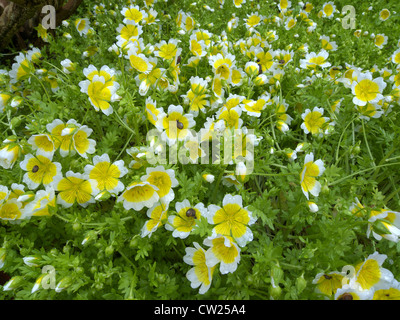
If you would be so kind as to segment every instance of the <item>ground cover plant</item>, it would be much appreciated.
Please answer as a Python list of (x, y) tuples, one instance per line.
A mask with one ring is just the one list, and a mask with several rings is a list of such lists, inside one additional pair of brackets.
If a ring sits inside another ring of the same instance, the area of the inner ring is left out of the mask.
[(0, 77), (0, 281), (1, 299), (339, 299), (400, 299), (400, 188), (399, 115), (400, 89), (400, 7), (397, 1), (260, 1), (240, 0), (190, 1), (184, 0), (84, 1), (73, 16), (51, 34), (42, 24), (36, 29), (46, 46), (1, 56)]

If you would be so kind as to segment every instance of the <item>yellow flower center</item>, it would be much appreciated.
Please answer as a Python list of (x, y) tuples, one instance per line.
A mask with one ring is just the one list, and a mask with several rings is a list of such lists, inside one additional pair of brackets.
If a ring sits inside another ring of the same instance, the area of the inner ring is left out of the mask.
[(369, 101), (374, 100), (379, 92), (379, 85), (374, 82), (370, 80), (366, 79), (364, 79), (359, 82), (355, 87), (355, 93), (357, 98), (362, 101)]
[(118, 183), (118, 179), (121, 173), (117, 166), (109, 163), (110, 162), (105, 161), (96, 164), (96, 165), (89, 174), (89, 178), (97, 181), (98, 184), (97, 187), (100, 190), (111, 190), (116, 187)]
[(325, 119), (323, 118), (321, 113), (317, 111), (312, 111), (305, 116), (304, 122), (306, 127), (308, 131), (314, 134), (320, 133), (323, 126), (325, 122)]

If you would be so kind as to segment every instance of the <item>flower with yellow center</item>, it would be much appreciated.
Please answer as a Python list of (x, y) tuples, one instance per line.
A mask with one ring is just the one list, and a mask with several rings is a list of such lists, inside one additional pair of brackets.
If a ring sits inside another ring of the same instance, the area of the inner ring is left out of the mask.
[(264, 72), (271, 69), (274, 63), (274, 60), (273, 60), (275, 53), (274, 51), (270, 50), (266, 52), (262, 48), (258, 47), (255, 51), (255, 57), (257, 62), (261, 67), (262, 72)]
[(89, 128), (85, 125), (84, 125), (75, 130), (74, 129), (72, 138), (74, 150), (81, 156), (85, 158), (87, 158), (87, 152), (88, 154), (92, 154), (96, 151), (95, 150), (96, 141), (88, 138), (91, 134), (93, 130)]
[(370, 290), (373, 286), (375, 290), (383, 287), (394, 280), (394, 276), (389, 270), (382, 267), (383, 262), (387, 259), (387, 255), (381, 254), (375, 252), (368, 256), (365, 261), (360, 263), (355, 266), (355, 283), (359, 285), (362, 290)]
[(0, 204), (5, 198), (6, 200), (6, 196), (7, 198), (9, 194), (9, 191), (7, 187), (7, 186), (0, 185)]
[[(169, 66), (168, 70), (174, 81), (175, 82), (179, 83), (179, 76), (181, 72), (180, 65), (181, 67), (181, 57), (177, 55), (171, 62)], [(191, 65), (190, 64), (190, 58), (187, 65), (188, 66), (196, 67), (197, 66)], [(200, 61), (198, 57), (191, 57), (191, 59), (193, 58), (198, 60), (197, 63)]]
[(49, 42), (49, 38), (48, 36), (47, 29), (43, 27), (43, 26), (40, 22), (39, 25), (36, 27), (35, 28), (37, 31), (38, 36), (45, 42)]
[(91, 64), (86, 68), (83, 69), (83, 73), (88, 80), (92, 81), (95, 75), (96, 76), (103, 77), (107, 84), (111, 86), (116, 79), (115, 77), (116, 71), (114, 68), (111, 68), (106, 65), (104, 65), (98, 70), (95, 66)]
[(22, 207), (22, 203), (13, 198), (14, 199), (8, 199), (3, 202), (0, 202), (0, 219), (5, 220), (14, 221), (12, 220), (17, 220), (25, 218), (24, 211), (21, 207)]
[(214, 94), (216, 102), (222, 102), (225, 94), (225, 91), (223, 86), (222, 79), (219, 74), (213, 78), (211, 86), (212, 91)]
[(171, 60), (180, 55), (183, 49), (178, 47), (178, 42), (179, 44), (180, 40), (174, 39), (169, 39), (168, 43), (164, 40), (154, 46), (157, 48), (154, 52), (154, 55), (161, 58), (165, 60)]
[(23, 179), (24, 183), (32, 190), (37, 188), (38, 186), (42, 184), (45, 186), (51, 186), (58, 178), (62, 176), (61, 169), (61, 164), (57, 162), (53, 162), (48, 158), (40, 155), (36, 155), (36, 157), (31, 154), (27, 154), (24, 159), (20, 164), (21, 169), (28, 172), (24, 173)]
[(163, 68), (157, 68), (157, 58), (153, 57), (149, 57), (148, 61), (152, 67), (148, 73), (139, 73), (135, 78), (136, 83), (139, 87), (139, 93), (141, 96), (145, 96), (150, 88), (151, 87), (157, 85), (158, 89), (165, 90), (168, 85), (168, 79), (164, 76), (167, 71)]
[(270, 100), (270, 96), (268, 92), (266, 92), (260, 96), (257, 100), (246, 100), (244, 104), (242, 106), (242, 110), (246, 112), (249, 116), (257, 117), (261, 117), (261, 113), (266, 107), (266, 106), (271, 104)]
[(47, 216), (51, 215), (51, 206), (54, 210), (56, 207), (56, 201), (55, 190), (51, 187), (46, 187), (46, 190), (40, 190), (36, 192), (34, 200), (30, 202), (26, 205), (24, 209), (27, 216), (31, 217), (32, 216)]
[(143, 53), (139, 53), (137, 48), (136, 47), (132, 47), (128, 50), (127, 57), (130, 62), (131, 67), (140, 73), (144, 73), (147, 74), (152, 70), (153, 66), (154, 65), (150, 63), (149, 58), (146, 57)]
[(354, 95), (353, 100), (353, 104), (360, 106), (364, 106), (368, 103), (373, 104), (379, 102), (383, 97), (382, 93), (385, 88), (387, 84), (384, 81), (382, 77), (380, 77), (373, 79), (372, 77), (372, 73), (366, 72), (368, 73), (361, 73), (357, 76), (357, 80), (353, 82), (351, 86), (352, 94)]
[(372, 300), (400, 300), (400, 286), (398, 281), (394, 280), (392, 280), (394, 281), (381, 289), (375, 290), (373, 296)]
[(65, 176), (66, 177), (61, 177), (54, 182), (54, 187), (57, 192), (58, 190), (57, 200), (57, 204), (59, 204), (66, 208), (68, 208), (77, 203), (83, 207), (87, 207), (90, 203), (94, 203), (95, 201), (92, 196), (92, 192), (93, 194), (91, 183), (87, 180), (87, 176), (79, 173), (75, 173), (72, 171), (68, 171)]
[(144, 23), (147, 25), (155, 24), (161, 20), (157, 19), (158, 12), (153, 9), (149, 9), (147, 12), (148, 16), (144, 18)]
[(79, 18), (74, 21), (74, 24), (80, 36), (88, 34), (89, 29), (90, 27), (90, 23), (89, 19), (85, 18)]
[(297, 22), (296, 18), (290, 16), (285, 19), (285, 23), (284, 25), (286, 30), (290, 30), (296, 26)]
[(218, 120), (216, 121), (214, 117), (210, 118), (207, 118), (203, 128), (200, 131), (200, 142), (207, 141), (211, 141), (214, 139), (218, 140), (221, 136), (222, 135), (224, 130), (225, 130), (225, 121), (223, 120)]
[(29, 79), (31, 75), (34, 71), (34, 67), (31, 61), (29, 56), (22, 53), (19, 53), (15, 58), (16, 62), (12, 64), (12, 68), (9, 73), (10, 79), (10, 83), (15, 83), (24, 80)]
[(256, 27), (261, 24), (264, 18), (257, 13), (251, 12), (253, 13), (247, 14), (247, 18), (244, 18), (246, 28), (250, 30), (252, 30)]
[(154, 101), (151, 97), (147, 97), (145, 107), (147, 118), (153, 125), (155, 125), (158, 119), (158, 117), (163, 111), (163, 109), (161, 108), (157, 108), (156, 105), (157, 105), (155, 99)]
[(250, 226), (255, 223), (256, 219), (248, 209), (242, 205), (242, 197), (238, 195), (233, 196), (228, 194), (223, 198), (222, 207), (214, 205), (209, 205), (208, 208), (207, 218), (209, 223), (216, 225), (213, 229), (213, 235), (223, 235), (232, 237), (241, 247), (245, 246), (247, 242), (252, 241), (254, 235), (249, 227)]
[(52, 158), (53, 155), (55, 151), (54, 143), (49, 134), (38, 134), (38, 135), (34, 135), (29, 138), (28, 142), (32, 147), (33, 150), (36, 150), (36, 155), (41, 155), (48, 158)]
[(160, 115), (156, 123), (156, 128), (161, 132), (162, 132), (161, 136), (164, 141), (167, 141), (170, 146), (176, 143), (177, 140), (182, 141), (186, 138), (190, 131), (188, 130), (193, 127), (194, 127), (195, 123), (193, 114), (183, 114), (183, 107), (179, 105), (170, 105), (168, 108), (168, 113), (164, 113)]
[(65, 123), (59, 119), (55, 119), (51, 123), (46, 125), (46, 128), (50, 134), (52, 140), (54, 144), (54, 148), (57, 150), (59, 147), (61, 156), (66, 157), (71, 151), (75, 152), (73, 148), (73, 136), (74, 130), (80, 127), (81, 125), (77, 123), (74, 119), (70, 119), (67, 123)]
[(60, 62), (60, 63), (63, 68), (63, 72), (67, 74), (71, 74), (70, 73), (75, 71), (76, 69), (76, 63), (73, 62), (69, 59), (65, 59)]
[(4, 111), (4, 109), (7, 104), (10, 100), (12, 96), (10, 94), (4, 93), (0, 93), (0, 112), (3, 113)]
[(0, 150), (0, 166), (4, 168), (5, 169), (12, 169), (12, 168), (22, 152), (22, 150), (21, 146), (17, 143), (15, 138), (11, 139), (10, 137), (10, 139), (6, 139), (2, 142), (6, 145), (1, 149)]
[(206, 252), (205, 257), (206, 255), (207, 266), (211, 268), (216, 266), (220, 262), (220, 267), (219, 269), (222, 274), (233, 273), (237, 268), (238, 264), (240, 261), (240, 252), (241, 250), (238, 245), (234, 242), (233, 238), (229, 236), (217, 235), (212, 235), (204, 240), (203, 244), (210, 247)]
[(314, 157), (313, 153), (305, 155), (305, 162), (302, 170), (300, 174), (300, 178), (301, 188), (308, 201), (309, 199), (309, 193), (316, 197), (319, 195), (321, 188), (321, 184), (315, 178), (322, 175), (325, 169), (323, 162), (319, 159), (314, 162)]
[(123, 202), (123, 206), (126, 210), (133, 209), (136, 211), (141, 211), (144, 207), (151, 208), (158, 200), (159, 202), (159, 197), (157, 192), (158, 188), (146, 181), (142, 182), (134, 182), (127, 186), (124, 192), (118, 197), (117, 202)]
[(277, 120), (280, 121), (284, 122), (286, 125), (290, 125), (293, 119), (290, 115), (286, 113), (289, 106), (283, 98), (281, 102), (281, 100), (280, 97), (276, 96), (274, 98), (273, 96), (272, 102), (275, 108), (275, 112), (277, 117)]
[(400, 238), (400, 212), (393, 211), (386, 209), (382, 209), (378, 210), (371, 210), (370, 215), (368, 221), (367, 237), (369, 238), (371, 231), (374, 238), (379, 241), (383, 238), (390, 241), (397, 243)]
[(85, 93), (89, 96), (89, 100), (91, 104), (95, 109), (97, 111), (101, 110), (105, 115), (109, 115), (113, 113), (113, 109), (110, 102), (114, 102), (120, 100), (121, 97), (116, 94), (116, 92), (119, 88), (119, 84), (115, 81), (110, 83), (110, 81), (107, 82), (103, 76), (94, 75), (93, 80), (85, 80), (80, 82), (79, 85), (81, 88), (81, 92)]
[(380, 49), (382, 49), (385, 44), (386, 46), (388, 39), (388, 37), (386, 35), (382, 34), (377, 34), (374, 39), (374, 45)]
[(211, 38), (213, 35), (208, 30), (202, 29), (196, 29), (198, 30), (194, 30), (192, 34), (195, 35), (196, 38), (198, 42), (203, 41), (206, 47), (208, 48), (211, 44)]
[(259, 73), (259, 65), (256, 63), (252, 61), (246, 62), (244, 70), (250, 78), (256, 77)]
[(323, 49), (327, 51), (336, 51), (338, 47), (335, 41), (331, 41), (329, 36), (325, 36), (321, 35), (320, 37), (321, 43), (322, 50)]
[(363, 290), (359, 288), (359, 286), (353, 284), (353, 285), (346, 284), (337, 290), (335, 296), (334, 295), (335, 300), (371, 300), (373, 295), (373, 290)]
[(391, 57), (391, 61), (396, 64), (400, 65), (400, 48), (396, 50)]
[(157, 193), (160, 199), (166, 203), (170, 203), (175, 197), (173, 189), (174, 188), (179, 185), (178, 181), (175, 177), (175, 173), (173, 169), (165, 169), (162, 165), (152, 168), (146, 168), (146, 175), (141, 177), (141, 181), (149, 183), (157, 188)]
[(200, 58), (206, 55), (207, 54), (205, 42), (202, 40), (198, 40), (196, 35), (194, 34), (192, 34), (189, 40), (189, 49), (193, 56), (200, 57)]
[(381, 106), (375, 103), (367, 103), (366, 105), (362, 106), (357, 105), (355, 106), (356, 110), (360, 113), (359, 118), (362, 119), (369, 121), (371, 117), (372, 118), (377, 118), (381, 117), (384, 112), (384, 111)]
[(208, 267), (207, 263), (206, 254), (205, 250), (196, 242), (193, 242), (194, 248), (192, 247), (185, 248), (186, 253), (183, 259), (185, 263), (194, 267), (189, 270), (186, 274), (187, 279), (191, 282), (191, 287), (194, 289), (200, 287), (199, 292), (201, 295), (207, 292), (211, 285), (212, 277), (215, 267)]
[(274, 51), (274, 58), (277, 62), (274, 66), (279, 67), (277, 68), (283, 69), (287, 64), (293, 60), (294, 53), (291, 49), (291, 51), (285, 50), (278, 50)]
[(153, 232), (154, 232), (160, 227), (167, 221), (168, 206), (169, 204), (162, 201), (160, 201), (157, 203), (152, 207), (148, 209), (146, 214), (149, 218), (150, 219), (146, 221), (141, 230), (141, 237), (145, 237), (147, 236), (150, 238)]
[(132, 20), (137, 24), (141, 21), (147, 17), (147, 13), (143, 10), (140, 10), (139, 6), (137, 6), (131, 5), (130, 7), (126, 7), (121, 10), (121, 14), (125, 17), (124, 18), (123, 22), (126, 23), (130, 20)]
[(291, 1), (287, 0), (280, 0), (278, 4), (277, 5), (280, 11), (282, 12), (286, 12), (291, 6)]
[(310, 109), (306, 109), (304, 113), (301, 116), (304, 121), (301, 125), (301, 127), (304, 131), (306, 134), (311, 133), (313, 135), (321, 135), (323, 132), (329, 120), (329, 118), (327, 117), (323, 117), (324, 110), (323, 108), (313, 107), (315, 108), (311, 111)]
[(209, 183), (213, 183), (215, 179), (215, 176), (211, 174), (203, 174), (202, 177), (205, 181)]
[(305, 59), (300, 59), (300, 68), (307, 69), (312, 69), (316, 70), (318, 67), (321, 68), (326, 68), (331, 66), (331, 64), (327, 61), (329, 54), (325, 49), (322, 49), (318, 54), (314, 52), (308, 53), (306, 54)]
[(231, 54), (221, 55), (223, 54), (219, 53), (216, 55), (210, 56), (209, 61), (209, 62), (213, 69), (213, 71), (216, 76), (220, 76), (220, 78), (225, 80), (230, 83), (232, 75), (232, 70), (235, 66), (235, 56)]
[(205, 152), (202, 148), (199, 139), (198, 135), (194, 136), (191, 132), (186, 138), (183, 145), (183, 149), (180, 149), (178, 155), (180, 163), (185, 164), (189, 163), (197, 164), (199, 158), (207, 156)]
[(305, 12), (310, 13), (314, 7), (312, 3), (307, 2), (304, 6), (304, 8)]
[(336, 6), (335, 6), (334, 2), (331, 1), (324, 4), (322, 10), (322, 17), (325, 17), (331, 19), (334, 17), (334, 14), (336, 10)]
[(206, 93), (207, 91), (208, 82), (200, 77), (196, 76), (190, 78), (190, 88), (186, 94), (180, 97), (184, 98), (185, 104), (189, 104), (190, 107), (189, 112), (196, 116), (198, 115), (199, 111), (205, 112), (205, 107), (210, 105), (209, 99), (206, 99), (210, 96)]
[(243, 108), (243, 104), (242, 103), (245, 99), (245, 97), (240, 95), (233, 94), (229, 94), (229, 96), (227, 97), (225, 102), (223, 106), (224, 107), (229, 110), (233, 108), (239, 106), (237, 107)]
[(125, 24), (121, 24), (117, 27), (116, 31), (118, 32), (118, 36), (116, 38), (119, 44), (123, 44), (121, 45), (127, 44), (128, 41), (139, 38), (142, 33), (143, 33), (142, 28), (143, 27), (139, 25), (133, 20), (128, 20)]
[(390, 11), (387, 9), (382, 9), (379, 14), (379, 19), (382, 21), (386, 21), (390, 16)]
[(111, 163), (109, 155), (106, 153), (100, 156), (97, 155), (93, 157), (93, 165), (87, 164), (84, 169), (84, 173), (88, 176), (89, 181), (93, 188), (93, 196), (95, 196), (99, 193), (106, 190), (112, 195), (116, 195), (123, 191), (124, 185), (119, 179), (128, 173), (128, 170), (125, 166), (123, 160), (118, 160), (112, 163)]
[(312, 283), (316, 285), (316, 290), (328, 296), (331, 296), (335, 294), (337, 290), (341, 288), (342, 286), (343, 281), (344, 277), (344, 273), (333, 271), (335, 272), (325, 273), (318, 273), (314, 279), (313, 279)]
[(350, 205), (349, 210), (352, 214), (358, 217), (363, 217), (365, 213), (366, 212), (364, 207), (361, 203), (357, 197), (356, 197), (354, 202)]
[(177, 214), (175, 215), (170, 215), (168, 218), (168, 222), (165, 226), (166, 230), (172, 231), (172, 237), (184, 239), (188, 237), (191, 232), (196, 226), (197, 222), (201, 219), (201, 217), (206, 215), (206, 209), (203, 203), (199, 203), (192, 207), (190, 203), (186, 198), (184, 201), (176, 203), (175, 207)]
[(189, 32), (193, 30), (196, 24), (195, 20), (189, 14), (185, 14), (183, 18), (183, 30), (186, 30), (184, 31)]
[(242, 5), (246, 3), (246, 0), (233, 0), (233, 3), (236, 8), (241, 8), (242, 6)]
[(33, 193), (29, 192), (25, 193), (24, 188), (25, 190), (25, 186), (21, 184), (13, 183), (12, 183), (10, 192), (8, 194), (8, 199), (12, 199), (14, 198), (23, 203), (22, 207), (24, 207), (26, 203), (25, 202), (30, 199), (33, 195)]
[(242, 113), (242, 111), (241, 107), (237, 106), (235, 107), (230, 108), (232, 109), (226, 109), (228, 108), (224, 107), (219, 110), (218, 111), (216, 115), (217, 120), (223, 120), (225, 123), (225, 127), (227, 128), (231, 128), (238, 129), (242, 127), (243, 121), (240, 117)]

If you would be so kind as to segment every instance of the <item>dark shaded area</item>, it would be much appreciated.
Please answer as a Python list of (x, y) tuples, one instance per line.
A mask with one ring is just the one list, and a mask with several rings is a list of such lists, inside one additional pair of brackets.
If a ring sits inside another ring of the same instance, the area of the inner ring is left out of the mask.
[[(42, 13), (42, 8), (47, 5), (53, 6), (55, 10), (56, 27), (60, 25), (62, 21), (68, 19), (75, 11), (84, 0), (15, 0), (11, 1), (5, 0), (0, 0), (0, 53), (7, 53), (17, 51), (26, 50), (30, 44), (40, 48), (45, 43), (39, 38), (35, 29), (45, 16), (49, 14), (48, 12)], [(47, 31), (51, 33), (55, 30), (49, 29)]]

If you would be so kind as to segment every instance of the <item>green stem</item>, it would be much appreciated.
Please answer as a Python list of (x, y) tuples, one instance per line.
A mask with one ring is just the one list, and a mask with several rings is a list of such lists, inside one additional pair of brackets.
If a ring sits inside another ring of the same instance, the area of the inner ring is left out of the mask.
[(283, 176), (298, 175), (298, 173), (252, 173), (252, 175), (259, 176)]
[(218, 193), (217, 191), (220, 183), (222, 179), (222, 177), (225, 171), (226, 166), (224, 166), (224, 167), (220, 174), (219, 175), (215, 185), (214, 192), (213, 191), (212, 199), (211, 203), (213, 203), (216, 195)]
[(278, 150), (282, 150), (281, 149), (277, 141), (275, 133), (275, 129), (273, 123), (273, 122), (270, 123), (272, 134), (273, 134), (273, 138), (276, 145), (278, 149)]
[(368, 153), (372, 161), (374, 166), (376, 166), (375, 162), (370, 149), (368, 141), (366, 135), (364, 121), (362, 118), (362, 125), (364, 138), (366, 145)]
[(116, 120), (129, 131), (133, 134), (136, 134), (135, 131), (134, 131), (124, 122), (123, 121), (120, 117), (117, 112), (114, 112), (114, 113), (116, 116)]
[(335, 160), (336, 158), (335, 165), (336, 166), (339, 160), (339, 155), (340, 145), (343, 138), (343, 136), (349, 125), (353, 123), (356, 118), (355, 116), (345, 127), (343, 130), (339, 139), (338, 146), (336, 150), (336, 153)]
[(31, 73), (31, 74), (40, 84), (44, 90), (49, 102), (51, 101), (50, 97), (45, 87), (42, 82), (35, 74)]
[(124, 259), (126, 261), (135, 269), (135, 274), (137, 270), (137, 269), (136, 265), (120, 250), (118, 250), (118, 252)]
[(332, 182), (327, 185), (332, 186), (341, 182), (353, 176), (366, 172), (373, 170), (375, 170), (378, 168), (390, 166), (395, 165), (400, 165), (400, 162), (396, 162), (396, 163), (387, 164), (379, 165), (375, 166), (375, 167), (362, 170), (359, 171), (342, 178)]
[(400, 192), (400, 187), (395, 190), (385, 198), (384, 202), (385, 206), (394, 196)]
[(284, 267), (289, 269), (293, 269), (302, 270), (303, 268), (301, 266), (297, 265), (293, 265), (288, 263), (280, 262), (279, 261), (279, 265), (283, 266)]
[(396, 156), (396, 157), (385, 159), (383, 160), (386, 162), (391, 161), (397, 159), (399, 159), (400, 157), (400, 156)]
[(70, 80), (68, 75), (59, 68), (53, 64), (48, 62), (44, 60), (43, 61), (43, 62), (51, 66), (61, 72), (65, 77), (68, 81), (68, 82), (72, 83), (71, 80)]
[(126, 150), (127, 146), (132, 138), (134, 134), (135, 133), (131, 133), (131, 134), (124, 146), (116, 158), (117, 161), (125, 150)]
[[(378, 167), (384, 163), (384, 162), (389, 161), (389, 156), (395, 152), (397, 149), (398, 151), (398, 147), (397, 145), (399, 140), (397, 140), (394, 144), (392, 148), (381, 160), (378, 165)], [(378, 169), (374, 174), (372, 177), (372, 178), (374, 181), (377, 177), (380, 170)], [(394, 157), (396, 158), (391, 158), (393, 159), (398, 158), (400, 157)]]

